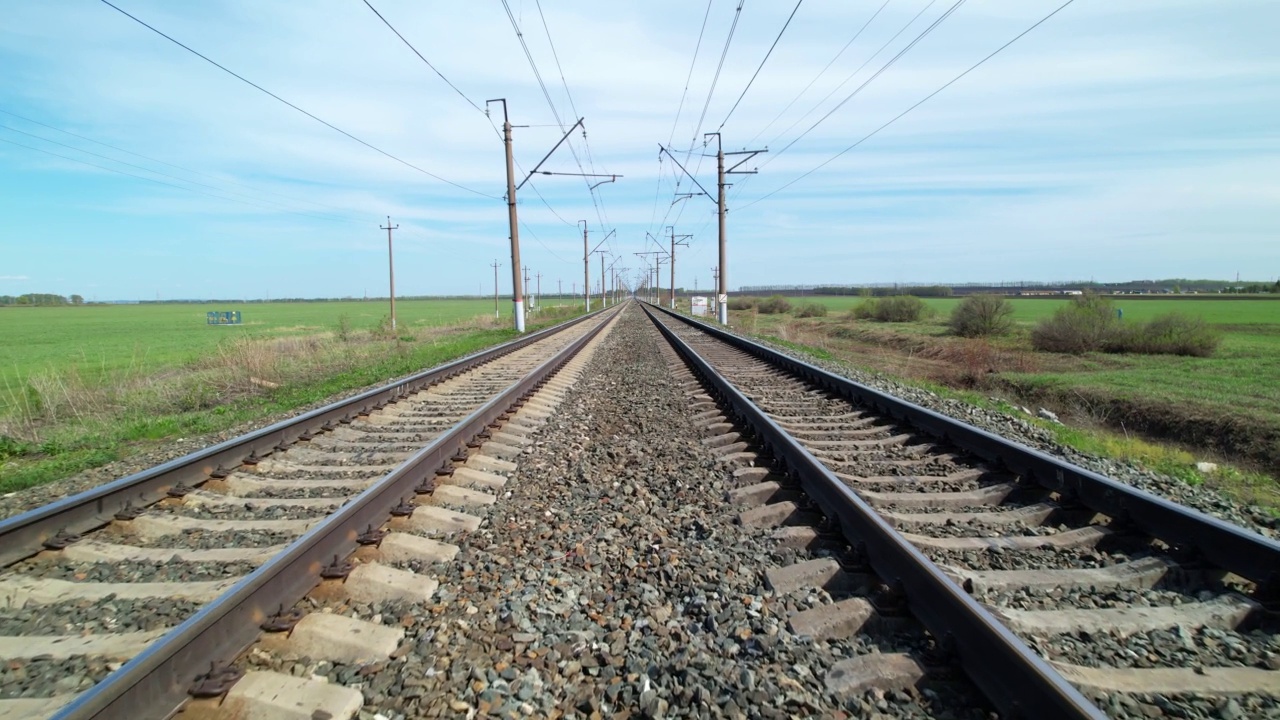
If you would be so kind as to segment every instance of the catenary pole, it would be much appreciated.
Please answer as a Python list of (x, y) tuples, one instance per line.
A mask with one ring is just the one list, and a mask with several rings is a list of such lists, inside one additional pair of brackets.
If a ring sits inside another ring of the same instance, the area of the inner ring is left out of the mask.
[(507, 181), (507, 197), (513, 284), (513, 309), (515, 330), (519, 333), (525, 332), (525, 321), (518, 232), (518, 224), (512, 141), (512, 126), (509, 120), (506, 98), (487, 101), (486, 105), (492, 102), (502, 102), (504, 118), (503, 128)]
[(394, 281), (394, 268), (392, 244), (392, 234), (394, 229), (398, 229), (399, 225), (392, 226), (388, 215), (387, 219), (388, 225), (379, 229), (387, 229), (388, 239), (389, 280), (390, 300), (390, 323), (392, 332), (396, 332), (395, 288)]

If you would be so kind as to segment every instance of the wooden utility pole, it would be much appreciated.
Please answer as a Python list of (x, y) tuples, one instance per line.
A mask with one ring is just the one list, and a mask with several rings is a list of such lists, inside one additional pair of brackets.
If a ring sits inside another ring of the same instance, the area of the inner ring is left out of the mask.
[(529, 269), (526, 265), (523, 269), (524, 274), (523, 275), (523, 287), (528, 287), (530, 279)]
[(601, 307), (606, 307), (604, 285), (605, 267), (604, 262), (607, 251), (603, 250), (594, 250), (590, 253), (600, 255), (600, 275), (601, 285), (600, 289)]
[(514, 175), (514, 164), (512, 142), (512, 126), (509, 121), (506, 99), (488, 100), (486, 104), (494, 102), (502, 102), (504, 117), (503, 129), (507, 182), (507, 198), (513, 282), (514, 325), (517, 333), (524, 333), (525, 323), (522, 279), (520, 273), (520, 256), (518, 232), (518, 221), (516, 205), (516, 189)]
[(495, 286), (494, 290), (495, 312), (495, 319), (499, 319), (499, 302), (498, 298), (499, 294), (498, 287), (498, 268), (500, 267), (500, 263), (495, 259), (494, 263), (491, 264), (494, 270), (494, 278)]
[(388, 215), (387, 219), (388, 225), (379, 229), (387, 229), (388, 239), (389, 273), (390, 285), (390, 319), (391, 329), (394, 334), (396, 330), (395, 292), (394, 279), (394, 269), (392, 245), (392, 234), (394, 229), (398, 229), (399, 225), (392, 226)]
[[(525, 328), (524, 301), (523, 303), (524, 287), (520, 273), (521, 269), (519, 251), (516, 191), (535, 174), (542, 165), (569, 136), (577, 128), (583, 124), (583, 118), (579, 119), (521, 182), (518, 186), (514, 179), (514, 165), (511, 130), (513, 126), (509, 122), (506, 99), (486, 100), (486, 117), (488, 114), (487, 105), (497, 101), (503, 103), (504, 121), (503, 127), (508, 187), (507, 196), (512, 258), (513, 292), (513, 303), (515, 307), (515, 325), (517, 332), (523, 333)], [(564, 173), (543, 172), (542, 174), (548, 175)]]
[[(716, 201), (718, 210), (719, 230), (719, 273), (716, 286), (717, 319), (723, 324), (727, 324), (728, 317), (727, 300), (726, 213), (725, 190), (732, 185), (725, 182), (725, 176), (732, 174), (755, 174), (756, 170), (736, 170), (743, 164), (755, 156), (768, 150), (748, 150), (726, 153), (722, 149), (720, 133), (716, 132), (704, 133), (704, 137), (715, 135), (717, 139), (717, 166), (718, 188)], [(688, 176), (702, 192), (690, 194), (711, 196), (669, 150), (660, 145), (660, 152), (665, 152), (686, 176)], [(745, 155), (745, 157), (729, 168), (725, 167), (724, 159), (726, 155)]]
[(671, 284), (670, 293), (670, 306), (672, 310), (676, 310), (675, 269), (675, 249), (677, 245), (688, 246), (688, 239), (692, 238), (691, 234), (675, 235), (673, 226), (667, 226), (671, 232), (670, 239), (670, 280)]
[(591, 308), (590, 301), (589, 276), (589, 254), (590, 254), (588, 242), (588, 224), (586, 220), (577, 221), (582, 225), (583, 231), (583, 240), (584, 254), (583, 258), (584, 266), (584, 293), (585, 303), (584, 307), (586, 312), (590, 312)]
[[(704, 133), (704, 138), (714, 134), (717, 139), (718, 203), (719, 237), (719, 274), (717, 288), (718, 319), (721, 324), (728, 324), (728, 293), (726, 243), (726, 220), (727, 210), (725, 200), (725, 190), (732, 185), (725, 182), (725, 176), (732, 174), (755, 174), (757, 170), (736, 170), (743, 164), (759, 154), (768, 150), (746, 150), (728, 153), (723, 152), (720, 133)], [(725, 162), (725, 155), (746, 155), (743, 159), (726, 169)]]

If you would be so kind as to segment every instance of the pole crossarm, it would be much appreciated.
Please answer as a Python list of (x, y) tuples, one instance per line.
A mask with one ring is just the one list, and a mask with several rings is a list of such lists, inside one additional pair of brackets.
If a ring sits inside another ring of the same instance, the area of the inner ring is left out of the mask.
[(588, 254), (596, 252), (608, 239), (616, 233), (616, 229), (610, 231)]
[[(542, 171), (539, 173), (535, 171), (529, 174), (540, 174), (548, 176), (566, 176), (589, 177), (607, 177), (615, 179), (622, 176), (607, 174), (585, 173), (554, 172), (552, 171)], [(611, 182), (614, 180), (604, 181), (607, 182)]]
[(702, 194), (710, 198), (710, 193), (698, 182), (697, 178), (687, 171), (674, 155), (659, 143), (660, 152), (666, 153), (686, 176), (690, 178), (700, 189)]
[(539, 169), (554, 152), (558, 149), (560, 145), (564, 143), (576, 128), (582, 125), (584, 118), (579, 118), (578, 120), (553, 147), (525, 178), (515, 187), (518, 191), (532, 176), (537, 173)]
[(725, 174), (758, 174), (758, 169), (747, 170), (740, 171), (736, 169), (759, 154), (768, 152), (767, 148), (762, 150), (758, 150), (731, 152), (723, 153), (727, 156), (734, 155), (747, 155), (743, 159), (725, 170)]

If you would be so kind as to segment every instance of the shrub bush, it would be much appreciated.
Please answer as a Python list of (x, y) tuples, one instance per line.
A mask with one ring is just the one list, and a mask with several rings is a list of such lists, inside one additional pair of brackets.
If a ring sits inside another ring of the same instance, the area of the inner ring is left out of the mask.
[(1221, 335), (1201, 319), (1175, 313), (1170, 313), (1156, 318), (1147, 323), (1125, 327), (1119, 326), (1114, 334), (1107, 342), (1104, 349), (1110, 352), (1153, 354), (1170, 354), (1201, 357), (1207, 357), (1213, 354), (1221, 341)]
[(797, 318), (824, 317), (828, 315), (828, 309), (826, 305), (814, 302), (809, 302), (795, 308), (794, 313)]
[(876, 301), (869, 298), (861, 302), (850, 310), (849, 316), (854, 319), (865, 320), (874, 318), (876, 307)]
[(749, 310), (756, 307), (759, 298), (749, 297), (733, 297), (728, 300), (728, 308), (731, 310)]
[(759, 301), (756, 306), (758, 311), (763, 314), (779, 314), (788, 312), (791, 308), (790, 302), (785, 298), (779, 295), (774, 295)]
[(985, 294), (968, 296), (952, 310), (949, 322), (950, 329), (957, 335), (972, 338), (1006, 334), (1011, 328), (1014, 309), (1011, 303), (1004, 297), (994, 295)]
[(1114, 337), (1117, 321), (1112, 303), (1106, 298), (1091, 294), (1073, 297), (1069, 304), (1057, 310), (1052, 317), (1039, 323), (1031, 332), (1031, 343), (1037, 350), (1077, 354), (1100, 350)]
[(925, 315), (927, 307), (920, 298), (908, 295), (884, 297), (876, 301), (873, 318), (882, 322), (914, 322), (919, 320)]

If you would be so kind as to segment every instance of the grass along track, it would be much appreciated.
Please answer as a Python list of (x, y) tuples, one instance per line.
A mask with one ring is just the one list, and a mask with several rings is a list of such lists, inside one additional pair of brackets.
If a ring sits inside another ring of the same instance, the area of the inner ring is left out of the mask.
[[(167, 443), (226, 430), (327, 401), (331, 396), (378, 384), (513, 338), (515, 332), (497, 324), (490, 315), (475, 316), (487, 305), (481, 301), (409, 301), (407, 314), (396, 307), (401, 322), (395, 336), (375, 327), (321, 325), (323, 317), (338, 318), (332, 310), (364, 305), (370, 314), (373, 303), (281, 303), (250, 307), (279, 311), (271, 322), (263, 318), (260, 329), (204, 326), (202, 306), (110, 306), (113, 329), (103, 335), (124, 344), (136, 322), (152, 333), (131, 333), (156, 344), (146, 363), (94, 373), (80, 370), (74, 349), (90, 347), (76, 329), (102, 307), (36, 308), (0, 312), (0, 322), (33, 322), (43, 311), (60, 311), (47, 317), (72, 318), (71, 327), (54, 327), (46, 334), (66, 341), (63, 364), (28, 376), (24, 387), (0, 414), (0, 492), (10, 492), (51, 482), (137, 454), (148, 459)], [(529, 323), (532, 330), (577, 314), (577, 307), (549, 308)], [(166, 325), (166, 313), (176, 310), (189, 317), (187, 326)], [(38, 335), (37, 327), (28, 324), (21, 332)], [(114, 349), (126, 355), (132, 351), (121, 344)], [(21, 349), (5, 345), (10, 356)]]
[[(925, 299), (939, 313), (915, 323), (881, 323), (851, 320), (844, 311), (862, 300), (853, 297), (791, 298), (794, 304), (818, 300), (834, 310), (826, 318), (796, 319), (789, 315), (761, 315), (749, 312), (732, 312), (731, 323), (738, 330), (789, 343), (803, 351), (851, 362), (860, 368), (945, 390), (980, 404), (991, 404), (991, 394), (1008, 398), (1011, 405), (1039, 405), (1052, 409), (1077, 428), (1055, 427), (1064, 444), (1078, 444), (1091, 429), (1099, 431), (1083, 450), (1120, 449), (1119, 460), (1138, 459), (1154, 469), (1197, 482), (1207, 478), (1195, 469), (1196, 461), (1215, 460), (1241, 464), (1242, 470), (1223, 469), (1214, 480), (1233, 487), (1240, 496), (1280, 509), (1280, 495), (1266, 476), (1280, 474), (1280, 362), (1280, 301), (1204, 298), (1116, 298), (1126, 320), (1144, 320), (1172, 310), (1203, 318), (1223, 333), (1223, 343), (1212, 358), (1095, 354), (1076, 356), (1034, 352), (1026, 336), (1036, 320), (1048, 316), (1066, 301), (1053, 299), (1013, 299), (1015, 327), (1011, 335), (982, 342), (949, 336), (945, 318), (958, 299)], [(1148, 440), (1169, 440), (1181, 446), (1165, 450)]]

